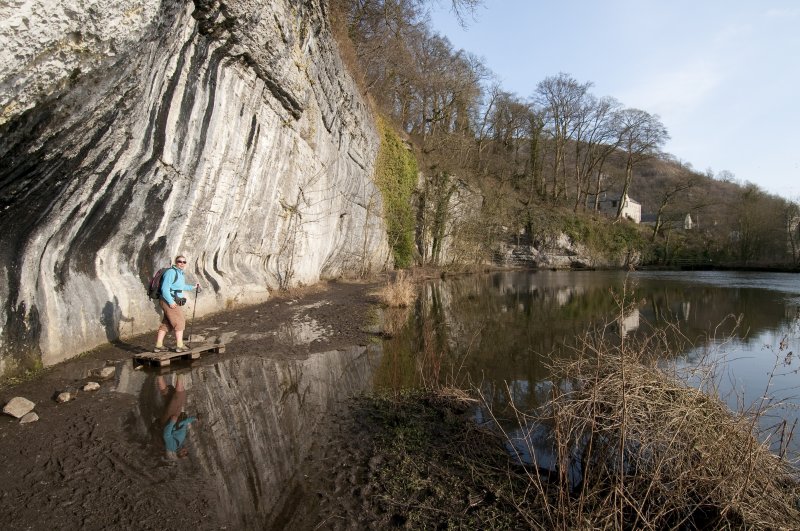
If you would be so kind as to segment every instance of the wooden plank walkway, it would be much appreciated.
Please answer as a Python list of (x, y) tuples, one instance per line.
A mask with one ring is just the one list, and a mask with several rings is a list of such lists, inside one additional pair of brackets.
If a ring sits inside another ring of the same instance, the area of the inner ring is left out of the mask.
[(191, 348), (187, 351), (178, 353), (173, 351), (157, 352), (147, 352), (134, 355), (133, 360), (135, 365), (149, 365), (159, 367), (169, 366), (172, 360), (191, 360), (200, 358), (201, 354), (206, 352), (215, 353), (225, 353), (225, 344), (211, 344)]

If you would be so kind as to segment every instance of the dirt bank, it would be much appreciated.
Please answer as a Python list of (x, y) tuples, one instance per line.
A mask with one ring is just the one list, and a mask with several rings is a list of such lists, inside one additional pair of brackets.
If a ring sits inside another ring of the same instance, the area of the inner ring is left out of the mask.
[[(100, 391), (78, 393), (77, 399), (61, 405), (52, 400), (56, 391), (84, 386), (90, 370), (107, 365), (120, 365), (134, 353), (149, 350), (154, 340), (149, 334), (106, 345), (69, 362), (46, 370), (31, 380), (0, 389), (0, 404), (21, 395), (36, 403), (35, 411), (41, 420), (24, 426), (11, 416), (0, 415), (0, 528), (5, 529), (104, 529), (108, 528), (151, 529), (219, 529), (227, 526), (214, 504), (207, 475), (192, 465), (192, 458), (173, 462), (155, 454), (150, 446), (129, 438), (122, 421), (136, 405), (137, 397), (114, 391), (114, 380), (102, 381)], [(197, 363), (213, 364), (219, 355), (228, 358), (265, 357), (290, 358), (366, 344), (375, 337), (364, 327), (377, 300), (370, 294), (377, 286), (351, 283), (331, 283), (307, 289), (302, 293), (277, 297), (262, 305), (229, 311), (194, 321), (194, 337), (210, 341), (212, 335), (226, 340), (226, 354), (203, 357)]]

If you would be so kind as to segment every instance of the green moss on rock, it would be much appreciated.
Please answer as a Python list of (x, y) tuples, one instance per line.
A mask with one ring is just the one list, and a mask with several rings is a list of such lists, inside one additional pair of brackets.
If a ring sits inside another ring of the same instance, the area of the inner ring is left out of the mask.
[(417, 180), (418, 167), (413, 151), (402, 141), (398, 135), (382, 118), (378, 122), (381, 138), (381, 143), (375, 169), (375, 181), (379, 188), (383, 197), (384, 213), (389, 241), (393, 251), (395, 267), (402, 268), (410, 266), (413, 260), (414, 231), (415, 225), (411, 199)]

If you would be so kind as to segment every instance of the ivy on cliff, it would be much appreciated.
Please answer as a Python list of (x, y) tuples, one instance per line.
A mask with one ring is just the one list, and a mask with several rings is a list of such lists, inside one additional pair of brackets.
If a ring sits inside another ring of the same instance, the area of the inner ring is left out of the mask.
[(412, 194), (416, 185), (418, 169), (416, 159), (411, 149), (403, 142), (395, 131), (382, 119), (378, 119), (378, 125), (381, 136), (381, 143), (375, 167), (375, 181), (382, 194), (388, 239), (393, 251), (395, 267), (404, 268), (411, 265), (413, 258), (414, 232), (414, 216), (412, 208)]

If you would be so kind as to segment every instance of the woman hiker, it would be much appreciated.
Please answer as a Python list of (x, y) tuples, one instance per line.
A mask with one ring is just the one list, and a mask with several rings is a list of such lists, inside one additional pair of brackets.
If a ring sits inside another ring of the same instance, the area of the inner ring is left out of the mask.
[(183, 255), (178, 255), (175, 260), (175, 264), (163, 273), (160, 290), (160, 305), (165, 315), (158, 329), (154, 352), (161, 352), (166, 350), (163, 343), (167, 333), (170, 329), (174, 330), (177, 344), (175, 352), (184, 352), (188, 350), (183, 342), (183, 333), (185, 329), (185, 317), (181, 308), (186, 302), (181, 291), (191, 291), (195, 289), (199, 291), (200, 285), (190, 286), (185, 284), (184, 270), (187, 262)]

